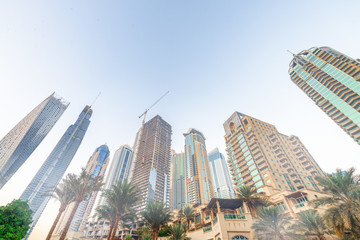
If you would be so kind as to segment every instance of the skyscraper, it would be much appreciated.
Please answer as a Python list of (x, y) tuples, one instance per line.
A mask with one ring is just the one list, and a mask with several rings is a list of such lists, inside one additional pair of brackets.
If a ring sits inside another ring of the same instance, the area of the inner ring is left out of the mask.
[(320, 190), (314, 178), (317, 176), (324, 176), (322, 171), (298, 137), (294, 136), (287, 136), (278, 132), (275, 126), (238, 112), (234, 112), (230, 117), (223, 125), (225, 132), (226, 149), (228, 157), (228, 161), (235, 189), (238, 190), (241, 186), (246, 185), (256, 188), (258, 192), (264, 192), (271, 195), (273, 189), (287, 190), (296, 191), (301, 189)]
[[(84, 230), (85, 224), (87, 220), (91, 215), (89, 214), (92, 212), (98, 192), (93, 192), (89, 197), (81, 202), (75, 214), (70, 226), (69, 231), (69, 235), (74, 234), (75, 236), (78, 231), (82, 236), (82, 231)], [(109, 162), (109, 156), (110, 152), (107, 145), (102, 145), (98, 147), (89, 159), (86, 165), (85, 170), (87, 173), (91, 174), (94, 178), (98, 176), (104, 176), (107, 166)], [(73, 210), (74, 204), (70, 204), (64, 212), (64, 216), (65, 215)], [(63, 218), (61, 225), (64, 226), (68, 220), (65, 218)]]
[[(129, 145), (123, 145), (119, 147), (119, 148), (115, 153), (112, 161), (108, 171), (106, 179), (104, 179), (104, 189), (110, 189), (112, 185), (113, 185), (118, 181), (124, 181), (124, 179), (129, 179), (130, 171), (131, 168), (133, 163), (133, 152), (132, 147), (131, 149)], [(101, 205), (105, 204), (105, 200), (102, 196), (99, 199), (99, 205)]]
[(170, 197), (171, 201), (170, 208), (173, 209), (182, 209), (182, 207), (186, 205), (186, 192), (185, 171), (185, 162), (184, 153), (175, 153), (175, 151), (173, 151), (171, 157), (171, 192)]
[(213, 182), (215, 185), (215, 194), (217, 198), (235, 198), (235, 196), (232, 182), (226, 160), (225, 159), (222, 153), (220, 153), (218, 148), (216, 148), (210, 152), (208, 158), (210, 163), (211, 171), (212, 169)]
[(143, 201), (136, 207), (138, 211), (144, 210), (148, 201), (156, 200), (165, 202), (169, 206), (169, 189), (170, 183), (169, 179), (170, 169), (170, 159), (171, 137), (172, 131), (171, 126), (158, 115), (157, 115), (142, 126), (141, 135), (140, 133), (137, 149), (137, 153), (135, 157), (133, 172), (132, 183), (138, 187), (142, 197)]
[(196, 203), (205, 204), (209, 202), (215, 196), (213, 182), (213, 178), (211, 174), (205, 142), (205, 138), (203, 134), (199, 131), (191, 128), (188, 132), (183, 134), (185, 137), (185, 157), (186, 181), (187, 203)]
[(22, 165), (28, 158), (49, 132), (69, 105), (70, 104), (65, 102), (60, 98), (56, 97), (53, 93), (36, 107), (17, 124), (0, 142), (0, 190)]
[(328, 47), (314, 47), (308, 50), (305, 50), (295, 55), (290, 64), (289, 73), (292, 81), (300, 88), (332, 119), (360, 145), (360, 62), (349, 57), (342, 53)]
[(84, 137), (90, 122), (90, 118), (92, 114), (92, 109), (87, 105), (80, 114), (76, 122), (68, 128), (60, 140), (35, 176), (25, 190), (21, 196), (20, 199), (24, 201), (28, 201), (29, 206), (33, 210), (32, 217), (33, 221), (25, 239), (27, 239), (37, 222), (50, 198), (48, 195), (52, 193), (58, 184), (78, 149)]

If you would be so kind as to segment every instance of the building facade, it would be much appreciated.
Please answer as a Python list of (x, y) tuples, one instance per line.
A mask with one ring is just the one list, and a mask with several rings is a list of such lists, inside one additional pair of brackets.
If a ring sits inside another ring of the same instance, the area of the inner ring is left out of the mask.
[(35, 176), (25, 190), (21, 196), (20, 199), (24, 201), (28, 201), (29, 206), (33, 210), (32, 217), (33, 221), (25, 238), (27, 239), (37, 222), (48, 202), (50, 198), (49, 194), (52, 193), (60, 181), (67, 168), (77, 151), (84, 137), (90, 123), (90, 118), (92, 114), (92, 109), (87, 105), (80, 114), (75, 124), (71, 125), (67, 130)]
[[(78, 208), (70, 225), (69, 231), (69, 235), (74, 234), (74, 235), (78, 232), (83, 233), (85, 225), (88, 218), (92, 217), (91, 214), (94, 208), (96, 198), (99, 192), (92, 192), (90, 196), (86, 199), (81, 202)], [(109, 156), (110, 152), (107, 145), (102, 145), (97, 148), (89, 159), (85, 167), (85, 171), (93, 176), (94, 178), (100, 176), (104, 176), (106, 170), (109, 163)], [(64, 213), (65, 216), (73, 210), (74, 204), (70, 204), (67, 208)], [(63, 221), (59, 224), (64, 227), (68, 219), (64, 218), (63, 217)]]
[(184, 153), (175, 153), (175, 151), (172, 152), (171, 161), (171, 187), (170, 208), (173, 209), (182, 209), (182, 207), (186, 205), (186, 191), (185, 170), (185, 160)]
[(215, 194), (217, 198), (231, 198), (231, 199), (235, 198), (234, 190), (227, 163), (222, 153), (220, 153), (218, 147), (210, 152), (208, 157), (212, 173), (214, 186), (215, 188)]
[[(124, 179), (129, 179), (130, 173), (131, 167), (132, 169), (133, 159), (133, 152), (132, 148), (128, 145), (123, 145), (118, 148), (115, 153), (107, 174), (106, 179), (104, 179), (104, 189), (110, 189), (112, 185), (113, 185), (118, 181), (124, 182)], [(99, 204), (97, 205), (103, 205), (105, 204), (105, 200), (104, 196), (99, 198)]]
[(247, 185), (256, 188), (258, 192), (265, 192), (265, 186), (270, 186), (276, 189), (295, 191), (303, 189), (320, 190), (315, 180), (315, 177), (325, 175), (297, 136), (287, 136), (278, 132), (275, 126), (238, 112), (236, 112), (223, 124), (225, 132), (226, 149), (228, 157), (228, 162), (234, 185), (236, 192), (242, 185)]
[(60, 98), (56, 97), (54, 93), (42, 102), (20, 121), (0, 142), (0, 190), (23, 164), (42, 141), (46, 136), (61, 116), (68, 106), (69, 104)]
[(301, 89), (332, 119), (360, 145), (360, 62), (349, 57), (342, 53), (328, 47), (314, 47), (308, 50), (305, 50), (295, 55), (290, 64), (289, 73), (291, 80)]
[(165, 202), (169, 207), (170, 170), (171, 137), (172, 131), (171, 126), (158, 115), (143, 124), (143, 125), (138, 138), (134, 163), (132, 178), (132, 183), (138, 186), (142, 199), (141, 203), (135, 208), (139, 211), (144, 211), (148, 201), (156, 200)]
[(186, 177), (185, 175), (186, 183), (186, 191), (187, 203), (195, 203), (204, 204), (209, 202), (215, 196), (213, 183), (213, 179), (210, 168), (209, 163), (208, 156), (205, 143), (205, 138), (203, 134), (199, 131), (195, 129), (190, 129), (187, 133), (183, 134), (185, 137), (185, 165)]

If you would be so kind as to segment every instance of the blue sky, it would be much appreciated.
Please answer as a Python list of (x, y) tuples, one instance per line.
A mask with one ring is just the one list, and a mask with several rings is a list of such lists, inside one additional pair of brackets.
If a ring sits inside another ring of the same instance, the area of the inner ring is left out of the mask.
[[(1, 205), (19, 197), (68, 126), (74, 122), (84, 106), (91, 103), (98, 93), (102, 93), (95, 105), (91, 124), (84, 140), (68, 171), (77, 173), (97, 147), (104, 143), (109, 145), (112, 157), (115, 150), (122, 144), (132, 144), (142, 121), (138, 117), (148, 106), (169, 89), (169, 94), (149, 112), (148, 119), (159, 113), (173, 128), (173, 147), (177, 152), (182, 151), (184, 143), (183, 133), (190, 128), (196, 128), (203, 132), (207, 140), (208, 152), (217, 146), (224, 153), (224, 132), (222, 124), (235, 111), (239, 111), (275, 125), (285, 135), (298, 135), (323, 170), (330, 172), (337, 168), (360, 167), (359, 161), (360, 147), (313, 103), (306, 95), (291, 82), (287, 73), (291, 55), (285, 50), (290, 50), (296, 53), (314, 46), (329, 46), (354, 58), (360, 58), (359, 1), (152, 1), (38, 1), (34, 2), (0, 1), (0, 106), (2, 110), (0, 137), (4, 136), (13, 126), (33, 108), (54, 91), (72, 103), (50, 133), (23, 166), (0, 192)], [(58, 204), (51, 200), (30, 239), (41, 239), (47, 232), (57, 212)]]

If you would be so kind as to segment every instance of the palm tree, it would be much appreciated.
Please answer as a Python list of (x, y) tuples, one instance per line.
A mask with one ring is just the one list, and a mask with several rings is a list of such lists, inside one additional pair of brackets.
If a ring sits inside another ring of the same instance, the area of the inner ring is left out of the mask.
[(186, 240), (190, 238), (186, 237), (186, 226), (178, 225), (173, 225), (170, 230), (171, 234), (170, 236), (170, 240)]
[(321, 197), (312, 201), (311, 204), (316, 208), (320, 206), (332, 206), (326, 210), (324, 217), (325, 223), (326, 223), (333, 228), (337, 236), (341, 237), (348, 232), (355, 238), (360, 238), (360, 195), (359, 176), (354, 174), (355, 168), (351, 168), (347, 171), (342, 171), (338, 168), (335, 174), (317, 178), (318, 184), (323, 187), (323, 191), (329, 194), (329, 196)]
[(246, 205), (252, 217), (256, 217), (256, 212), (259, 207), (265, 207), (270, 205), (270, 204), (266, 198), (257, 193), (256, 189), (246, 185), (239, 188), (237, 195), (237, 199), (239, 199), (243, 201)]
[(66, 183), (66, 180), (62, 180), (64, 181), (57, 186), (51, 196), (60, 202), (60, 208), (59, 208), (57, 216), (46, 238), (46, 240), (50, 240), (51, 237), (60, 218), (62, 214), (70, 203), (74, 201), (74, 197), (75, 197), (73, 193), (69, 187)]
[(119, 181), (114, 184), (110, 189), (105, 191), (104, 194), (106, 200), (109, 205), (114, 208), (116, 213), (115, 222), (115, 229), (112, 233), (110, 240), (113, 240), (115, 237), (116, 230), (122, 218), (126, 213), (130, 212), (133, 207), (140, 199), (140, 197), (138, 189), (130, 183), (129, 184), (126, 178), (124, 181)]
[(163, 226), (168, 223), (171, 219), (171, 217), (169, 209), (165, 207), (165, 203), (158, 201), (149, 201), (144, 212), (142, 212), (142, 215), (144, 219), (152, 228), (153, 240), (157, 240), (159, 230), (161, 226)]
[(257, 215), (258, 216), (256, 220), (253, 224), (251, 228), (255, 230), (255, 234), (258, 239), (265, 240), (285, 240), (286, 234), (286, 228), (289, 223), (291, 219), (288, 215), (281, 212), (278, 207), (273, 206), (268, 208), (263, 207), (258, 210)]
[(307, 237), (307, 239), (310, 237), (315, 238), (315, 237), (319, 240), (325, 240), (325, 235), (330, 234), (323, 220), (320, 216), (319, 214), (312, 210), (310, 210), (306, 211), (300, 212), (296, 221), (293, 225), (291, 225), (289, 229), (293, 231), (295, 233), (291, 235), (296, 239), (300, 239), (302, 237)]
[(86, 198), (93, 192), (100, 191), (102, 186), (102, 176), (94, 177), (83, 169), (80, 175), (73, 174), (69, 174), (65, 181), (69, 188), (73, 193), (75, 197), (74, 206), (70, 214), (70, 216), (64, 228), (60, 237), (60, 240), (64, 240), (74, 216), (81, 202)]
[(180, 219), (185, 218), (187, 222), (187, 230), (189, 230), (190, 225), (190, 221), (193, 220), (195, 214), (195, 210), (191, 205), (187, 205), (183, 207), (179, 213)]
[(109, 231), (107, 239), (109, 240), (114, 229), (116, 218), (116, 210), (110, 206), (108, 205), (100, 205), (95, 209), (96, 213), (95, 215), (101, 219), (105, 219), (109, 221), (110, 225), (109, 227)]

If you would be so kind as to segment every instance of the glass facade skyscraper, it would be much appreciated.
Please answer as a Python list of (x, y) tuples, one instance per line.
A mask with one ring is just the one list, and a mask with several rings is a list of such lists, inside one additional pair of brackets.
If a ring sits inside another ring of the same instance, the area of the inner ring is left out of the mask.
[(79, 116), (75, 124), (71, 125), (67, 130), (53, 150), (40, 169), (25, 190), (21, 196), (20, 199), (24, 201), (28, 201), (29, 206), (33, 210), (32, 217), (33, 221), (27, 235), (26, 235), (25, 239), (27, 239), (45, 208), (50, 198), (48, 195), (52, 193), (58, 184), (78, 149), (84, 137), (90, 123), (90, 118), (92, 114), (92, 109), (88, 106), (86, 106)]
[(186, 181), (187, 203), (195, 203), (204, 204), (208, 203), (211, 199), (215, 197), (213, 182), (213, 178), (211, 172), (209, 164), (208, 156), (205, 143), (205, 138), (203, 134), (199, 131), (195, 129), (191, 128), (188, 132), (183, 134), (185, 137), (185, 165), (186, 173), (185, 177)]
[[(118, 181), (124, 181), (124, 179), (129, 179), (130, 171), (132, 167), (133, 161), (133, 152), (132, 148), (128, 145), (122, 145), (116, 150), (112, 161), (108, 171), (106, 179), (104, 179), (104, 189), (110, 189), (112, 185), (113, 185)], [(105, 204), (105, 198), (101, 197), (99, 199), (99, 205), (101, 205)]]
[(218, 147), (210, 152), (208, 157), (211, 169), (212, 170), (213, 182), (215, 185), (215, 194), (217, 198), (235, 198), (234, 190), (226, 160), (225, 159), (222, 153), (220, 153)]
[(0, 190), (23, 164), (42, 141), (52, 128), (61, 116), (68, 106), (69, 104), (52, 94), (42, 102), (17, 124), (0, 142)]
[(303, 51), (298, 54), (294, 54), (294, 57), (290, 64), (289, 73), (292, 81), (300, 88), (331, 118), (360, 145), (360, 62), (349, 57), (342, 53), (328, 47), (314, 47)]
[[(84, 230), (85, 224), (87, 220), (91, 215), (91, 213), (94, 207), (96, 198), (99, 192), (93, 192), (89, 197), (81, 202), (75, 214), (70, 226), (69, 231), (69, 236), (73, 232), (82, 232)], [(97, 148), (88, 161), (85, 167), (86, 172), (90, 174), (94, 177), (100, 176), (104, 176), (109, 162), (109, 156), (110, 152), (107, 145), (102, 145)], [(74, 204), (70, 204), (66, 209), (63, 214), (67, 216), (67, 213), (71, 212)], [(65, 225), (68, 219), (63, 218), (63, 222), (58, 225)]]

